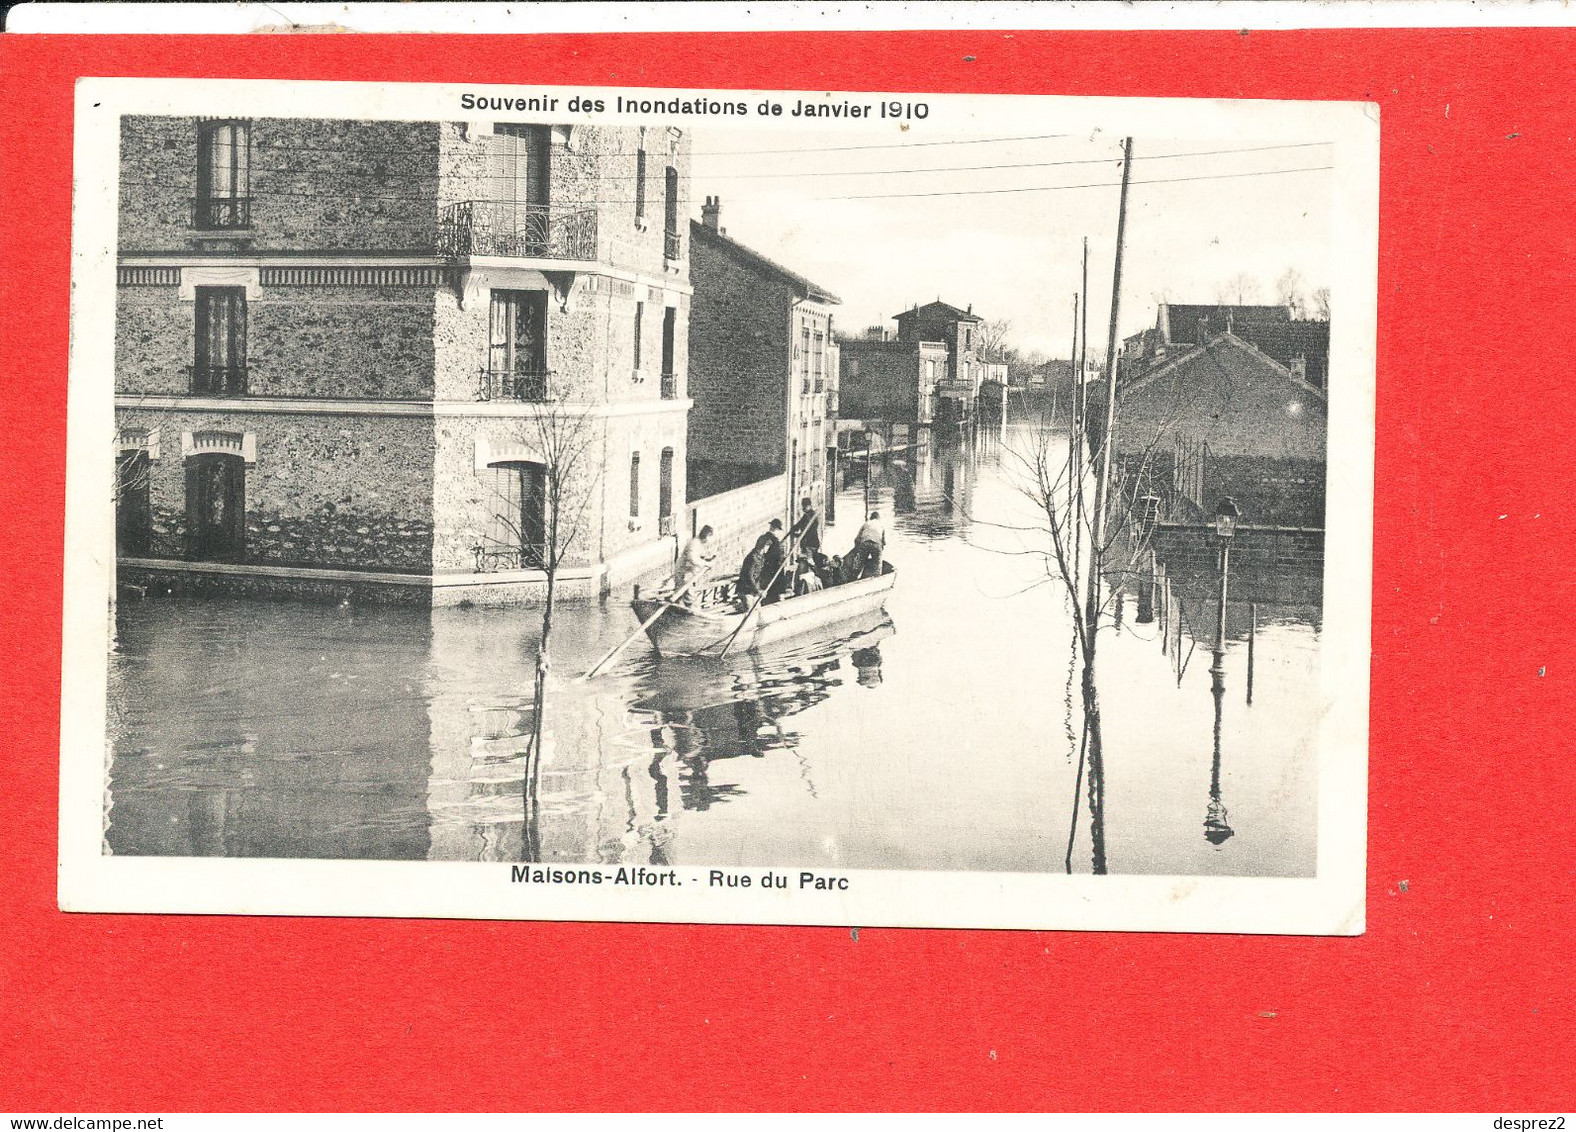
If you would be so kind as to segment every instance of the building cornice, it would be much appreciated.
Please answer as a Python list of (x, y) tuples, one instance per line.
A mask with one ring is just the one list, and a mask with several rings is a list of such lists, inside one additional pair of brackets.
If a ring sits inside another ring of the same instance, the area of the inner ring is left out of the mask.
[(322, 398), (213, 397), (143, 394), (116, 394), (116, 409), (193, 413), (351, 416), (417, 418), (534, 418), (548, 412), (596, 418), (615, 418), (688, 413), (694, 404), (691, 398), (599, 403), (594, 402), (428, 401), (342, 400)]
[(194, 251), (122, 252), (117, 257), (117, 267), (128, 268), (233, 267), (242, 268), (429, 268), (463, 270), (527, 271), (594, 275), (692, 296), (694, 287), (687, 281), (679, 282), (671, 274), (646, 272), (603, 262), (494, 256), (472, 256), (458, 261), (435, 255), (404, 252), (396, 253), (210, 252)]

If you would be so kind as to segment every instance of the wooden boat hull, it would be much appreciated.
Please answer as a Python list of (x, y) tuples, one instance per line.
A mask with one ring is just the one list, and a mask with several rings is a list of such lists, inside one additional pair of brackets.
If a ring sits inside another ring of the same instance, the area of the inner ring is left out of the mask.
[(895, 583), (896, 573), (887, 573), (876, 577), (861, 579), (805, 595), (759, 606), (751, 614), (669, 605), (662, 600), (639, 599), (631, 603), (636, 616), (643, 622), (662, 612), (646, 629), (648, 637), (663, 656), (717, 656), (726, 648), (730, 653), (755, 649), (882, 609)]

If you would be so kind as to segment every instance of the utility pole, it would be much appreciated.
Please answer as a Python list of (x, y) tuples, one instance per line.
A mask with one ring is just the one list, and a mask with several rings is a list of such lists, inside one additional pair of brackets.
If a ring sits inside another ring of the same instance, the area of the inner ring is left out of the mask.
[(1093, 873), (1106, 873), (1103, 813), (1103, 754), (1097, 689), (1095, 683), (1095, 660), (1105, 546), (1106, 516), (1116, 404), (1117, 368), (1116, 350), (1125, 227), (1132, 158), (1132, 137), (1123, 140), (1123, 167), (1120, 193), (1106, 359), (1106, 391), (1103, 427), (1096, 462), (1096, 476), (1091, 527), (1090, 564), (1086, 587), (1083, 695), (1089, 730), (1089, 788)]

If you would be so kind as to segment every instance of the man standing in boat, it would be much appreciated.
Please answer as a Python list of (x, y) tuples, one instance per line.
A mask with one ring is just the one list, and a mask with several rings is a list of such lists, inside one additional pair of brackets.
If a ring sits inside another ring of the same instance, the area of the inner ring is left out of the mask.
[(852, 556), (858, 569), (857, 577), (864, 578), (878, 576), (881, 571), (881, 565), (886, 538), (878, 511), (871, 511), (868, 519), (857, 532)]
[(714, 532), (710, 525), (704, 525), (686, 545), (681, 555), (675, 572), (673, 585), (674, 591), (685, 602), (689, 602), (689, 594), (685, 591), (698, 587), (709, 573), (716, 554), (710, 548), (710, 539)]
[(786, 558), (782, 540), (783, 522), (775, 518), (770, 521), (767, 533), (763, 535), (757, 547), (761, 552), (761, 586), (767, 590), (765, 600), (769, 603), (777, 600), (792, 588), (792, 572), (786, 569)]
[(811, 498), (806, 497), (801, 500), (802, 511), (789, 531), (790, 540), (797, 543), (798, 550), (814, 559), (821, 549), (822, 526), (820, 514), (815, 508)]

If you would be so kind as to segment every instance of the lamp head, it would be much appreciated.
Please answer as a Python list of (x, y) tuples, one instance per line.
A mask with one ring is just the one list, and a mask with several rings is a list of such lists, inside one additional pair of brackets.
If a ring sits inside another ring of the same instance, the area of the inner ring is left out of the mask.
[(1231, 539), (1234, 535), (1240, 515), (1239, 511), (1233, 499), (1229, 496), (1224, 496), (1217, 505), (1215, 516), (1215, 526), (1217, 535), (1222, 539)]

